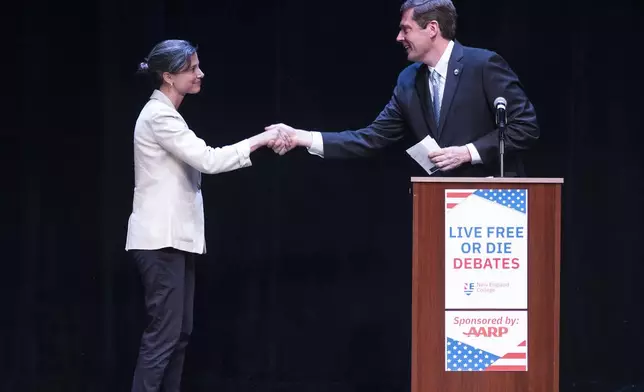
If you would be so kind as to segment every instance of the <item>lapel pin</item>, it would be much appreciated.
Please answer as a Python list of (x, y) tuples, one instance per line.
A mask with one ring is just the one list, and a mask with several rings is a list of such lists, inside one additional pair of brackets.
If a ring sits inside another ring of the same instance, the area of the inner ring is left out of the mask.
[(459, 72), (459, 69), (455, 69), (454, 71), (454, 75), (457, 76), (458, 76)]

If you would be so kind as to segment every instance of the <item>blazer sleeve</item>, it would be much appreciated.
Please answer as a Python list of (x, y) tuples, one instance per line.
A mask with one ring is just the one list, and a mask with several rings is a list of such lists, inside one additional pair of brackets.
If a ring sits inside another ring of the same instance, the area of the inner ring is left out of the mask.
[[(530, 149), (539, 138), (540, 132), (534, 107), (527, 97), (517, 76), (501, 56), (493, 52), (484, 65), (483, 74), (483, 85), (490, 111), (494, 111), (494, 100), (500, 96), (507, 99), (507, 117), (505, 152), (510, 153)], [(490, 162), (496, 160), (498, 156), (498, 128), (474, 141), (473, 143), (480, 155), (483, 162)]]
[(244, 140), (236, 144), (222, 147), (210, 147), (189, 128), (178, 114), (168, 109), (163, 108), (155, 113), (148, 121), (155, 139), (164, 149), (200, 172), (208, 174), (215, 174), (234, 170), (245, 167), (251, 166), (249, 141)]
[(350, 158), (370, 156), (378, 150), (404, 138), (405, 126), (405, 121), (402, 114), (399, 101), (399, 88), (398, 84), (394, 89), (391, 99), (373, 122), (367, 127), (357, 130), (348, 130), (340, 132), (321, 132), (324, 146), (324, 158)]

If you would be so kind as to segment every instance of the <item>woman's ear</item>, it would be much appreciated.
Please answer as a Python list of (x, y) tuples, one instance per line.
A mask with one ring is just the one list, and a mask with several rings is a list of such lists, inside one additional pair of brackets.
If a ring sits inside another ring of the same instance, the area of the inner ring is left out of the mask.
[(163, 81), (169, 85), (173, 85), (173, 75), (168, 72), (164, 72), (162, 75)]

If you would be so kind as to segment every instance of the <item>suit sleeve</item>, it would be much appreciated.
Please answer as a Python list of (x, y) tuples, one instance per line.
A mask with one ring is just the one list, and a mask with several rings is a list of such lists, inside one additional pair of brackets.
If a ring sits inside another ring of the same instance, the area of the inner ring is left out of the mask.
[(405, 127), (405, 121), (403, 117), (399, 103), (398, 91), (400, 87), (396, 86), (389, 102), (370, 125), (364, 128), (357, 130), (348, 130), (340, 132), (322, 132), (324, 155), (325, 158), (346, 158), (365, 157), (373, 154), (378, 150), (400, 140), (404, 137)]
[[(498, 97), (504, 97), (507, 101), (507, 118), (505, 152), (511, 153), (529, 149), (533, 146), (540, 136), (540, 132), (534, 107), (527, 97), (517, 76), (512, 70), (507, 63), (500, 55), (493, 53), (484, 66), (483, 75), (483, 85), (490, 110), (494, 111), (494, 100)], [(475, 141), (472, 143), (480, 154), (481, 160), (485, 163), (496, 160), (498, 156), (498, 128)]]
[(209, 146), (190, 129), (186, 125), (176, 114), (170, 111), (161, 110), (149, 120), (155, 139), (164, 149), (202, 173), (213, 174), (230, 171), (245, 167), (251, 166), (249, 141), (245, 140), (233, 145), (213, 148)]

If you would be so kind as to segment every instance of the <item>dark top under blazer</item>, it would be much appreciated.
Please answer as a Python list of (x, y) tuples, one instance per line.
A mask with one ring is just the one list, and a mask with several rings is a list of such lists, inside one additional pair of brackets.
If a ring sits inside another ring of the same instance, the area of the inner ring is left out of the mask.
[(409, 130), (418, 141), (430, 134), (441, 147), (458, 146), (473, 143), (479, 153), (483, 164), (467, 164), (447, 172), (439, 172), (434, 175), (469, 177), (499, 176), (498, 154), (499, 150), (498, 133), (495, 122), (494, 100), (498, 97), (504, 97), (507, 101), (508, 124), (506, 130), (505, 158), (504, 162), (506, 175), (524, 177), (525, 173), (520, 156), (521, 151), (530, 148), (539, 137), (540, 132), (534, 107), (527, 97), (517, 76), (501, 56), (489, 50), (467, 47), (455, 42), (449, 61), (438, 129), (435, 124), (428, 83), (428, 67), (421, 63), (414, 63), (401, 72), (390, 101), (371, 125), (363, 129), (338, 132), (322, 132), (325, 158), (349, 158), (366, 156), (401, 139)]

